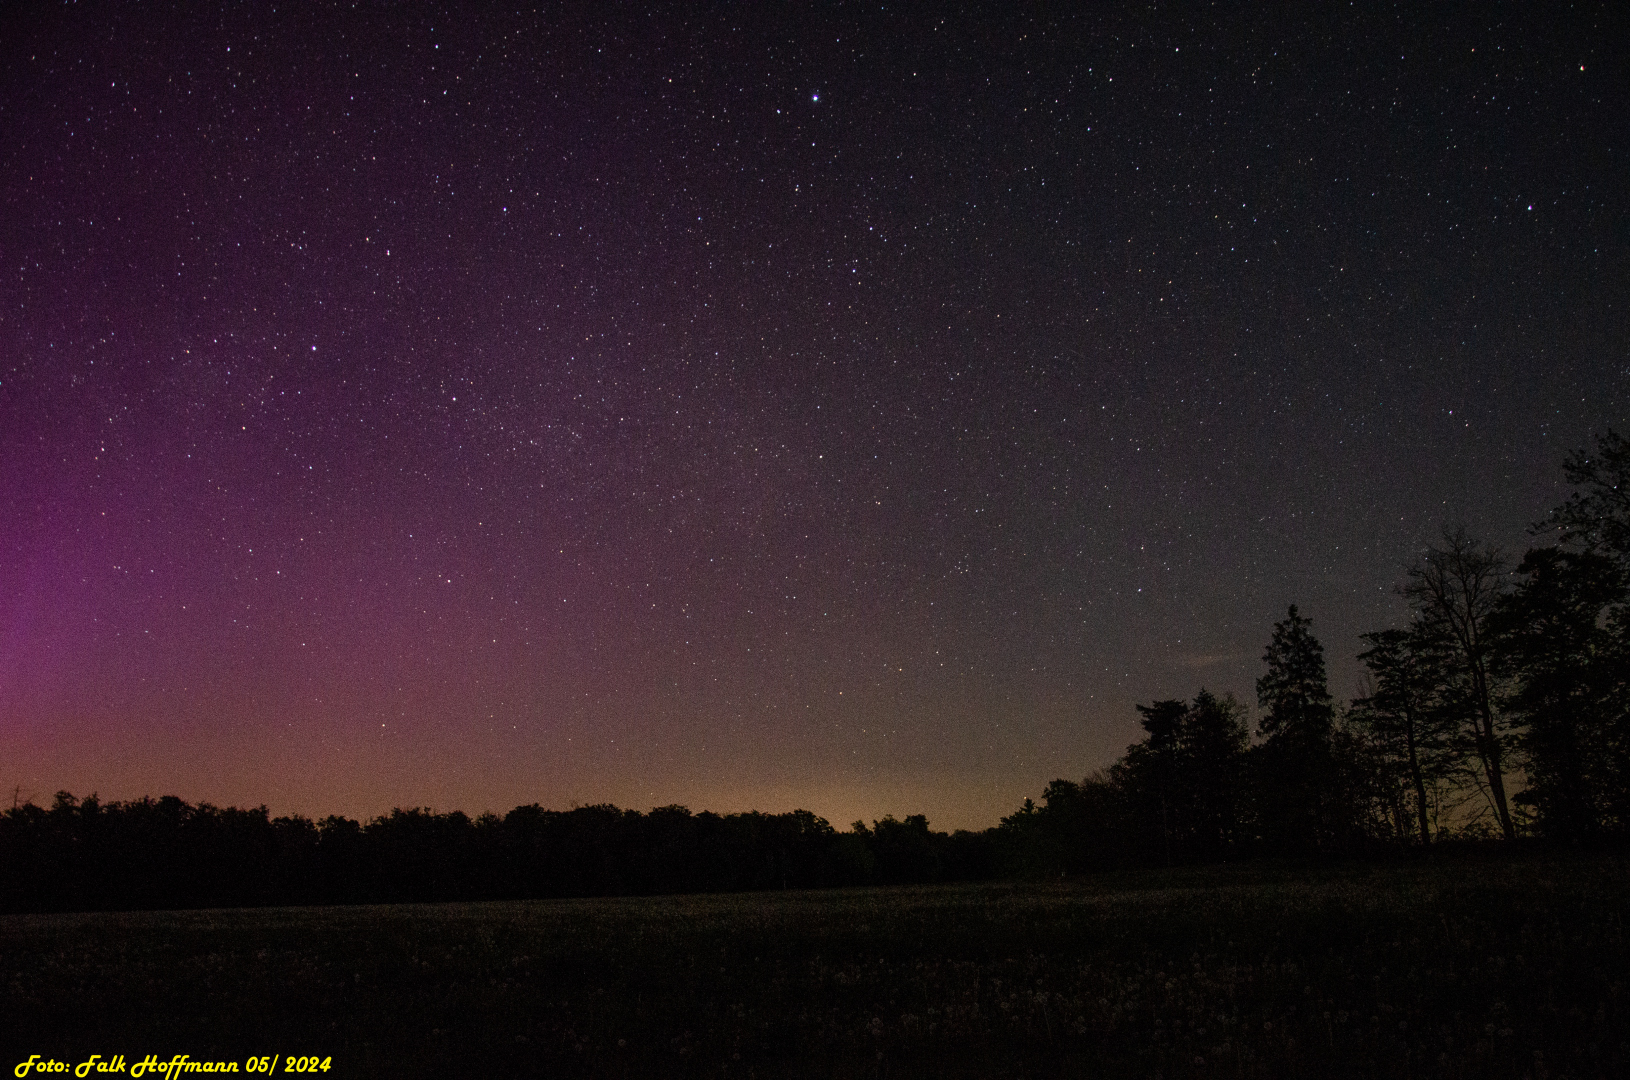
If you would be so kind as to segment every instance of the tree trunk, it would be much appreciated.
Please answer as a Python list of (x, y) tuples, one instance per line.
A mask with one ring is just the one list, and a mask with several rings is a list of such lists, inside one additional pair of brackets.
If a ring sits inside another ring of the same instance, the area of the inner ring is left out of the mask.
[(1414, 729), (1414, 716), (1406, 711), (1406, 735), (1411, 779), (1416, 795), (1419, 831), (1423, 845), (1430, 845), (1431, 839), (1428, 818), (1428, 800), (1422, 771), (1419, 761)]
[(1474, 671), (1478, 713), (1476, 720), (1478, 726), (1477, 741), (1478, 748), (1504, 837), (1508, 841), (1515, 840), (1515, 830), (1509, 811), (1503, 781), (1503, 768), (1486, 675), (1478, 664)]

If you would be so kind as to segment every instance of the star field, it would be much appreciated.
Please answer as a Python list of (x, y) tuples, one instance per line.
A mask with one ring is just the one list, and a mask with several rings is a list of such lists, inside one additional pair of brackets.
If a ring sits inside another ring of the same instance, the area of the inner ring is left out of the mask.
[(986, 827), (1057, 775), (1078, 777), (1113, 760), (1137, 730), (1133, 702), (1231, 689), (1248, 702), (1271, 625), (1295, 602), (1326, 644), (1337, 698), (1356, 693), (1358, 634), (1397, 622), (1402, 568), (1448, 523), (1520, 552), (1528, 526), (1563, 498), (1561, 456), (1626, 417), (1630, 197), (1624, 17), (1614, 6), (1236, 11), (1191, 6), (1026, 14), (998, 6), (953, 16), (876, 5), (759, 12), (409, 9), (359, 7), (25, 6), (0, 17), (0, 760), (22, 793), (164, 794), (313, 814), (597, 803), (814, 811), (835, 821), (924, 812), (936, 827)]

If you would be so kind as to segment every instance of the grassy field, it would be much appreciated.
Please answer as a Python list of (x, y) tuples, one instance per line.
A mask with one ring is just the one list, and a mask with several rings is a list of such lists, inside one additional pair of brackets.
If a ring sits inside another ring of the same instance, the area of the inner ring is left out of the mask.
[(1301, 870), (1260, 866), (1128, 875), (1060, 885), (1000, 885), (520, 903), (0, 917), (0, 1032), (7, 1071), (33, 1052), (77, 1065), (93, 1053), (243, 1061), (251, 1055), (329, 1056), (331, 1077), (574, 1076), (1044, 1077), (1155, 1076), (1618, 1077), (1630, 1075), (1630, 964), (1625, 935), (1630, 862), (1618, 857), (1577, 857)]

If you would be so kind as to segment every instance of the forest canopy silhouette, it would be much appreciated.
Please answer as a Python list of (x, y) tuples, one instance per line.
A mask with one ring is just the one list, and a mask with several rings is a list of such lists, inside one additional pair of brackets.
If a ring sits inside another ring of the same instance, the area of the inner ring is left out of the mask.
[(1630, 441), (1611, 430), (1563, 463), (1573, 494), (1532, 530), (1539, 543), (1513, 565), (1500, 551), (1454, 529), (1410, 567), (1398, 590), (1408, 607), (1405, 626), (1363, 634), (1367, 692), (1346, 704), (1332, 699), (1314, 623), (1294, 606), (1272, 629), (1256, 688), (1258, 718), (1253, 732), (1241, 701), (1202, 689), (1193, 697), (1137, 705), (1144, 734), (1113, 766), (1081, 781), (1057, 780), (990, 830), (935, 832), (922, 814), (855, 824), (843, 833), (811, 812), (716, 814), (669, 805), (643, 813), (605, 804), (558, 811), (520, 805), (503, 817), (403, 808), (365, 823), (333, 815), (320, 820), (162, 798), (109, 803), (60, 791), (48, 809), (26, 801), (0, 814), (0, 911), (36, 911), (506, 899), (750, 890), (1044, 877), (1260, 857), (1362, 857), (1472, 838), (1590, 844), (1623, 841), (1630, 830)]

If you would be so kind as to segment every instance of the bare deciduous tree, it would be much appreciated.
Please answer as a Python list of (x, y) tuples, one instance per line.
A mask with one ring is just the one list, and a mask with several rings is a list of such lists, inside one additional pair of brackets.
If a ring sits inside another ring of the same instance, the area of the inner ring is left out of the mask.
[(1491, 670), (1491, 641), (1486, 624), (1508, 588), (1508, 564), (1498, 550), (1472, 540), (1462, 528), (1444, 534), (1443, 546), (1431, 546), (1410, 572), (1401, 593), (1409, 600), (1422, 633), (1445, 649), (1450, 659), (1448, 699), (1456, 705), (1482, 770), (1489, 798), (1505, 839), (1515, 839), (1515, 830), (1505, 790), (1505, 756), (1501, 720), (1496, 709)]

